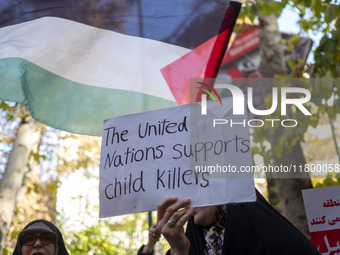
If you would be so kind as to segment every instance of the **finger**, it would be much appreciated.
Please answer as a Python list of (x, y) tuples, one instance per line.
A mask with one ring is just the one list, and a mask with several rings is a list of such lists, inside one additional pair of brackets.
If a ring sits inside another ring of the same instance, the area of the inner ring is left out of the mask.
[(168, 221), (172, 214), (173, 214), (179, 210), (183, 208), (184, 208), (190, 204), (190, 199), (185, 199), (183, 200), (177, 201), (177, 202), (171, 205), (167, 208), (163, 217), (164, 220)]
[[(190, 199), (185, 199), (183, 200), (177, 201), (177, 202), (167, 208), (165, 213), (164, 213), (163, 217), (159, 223), (159, 228), (157, 229), (162, 229), (163, 226), (168, 223), (168, 222), (173, 215), (174, 214), (176, 213), (177, 214), (181, 212), (178, 212), (178, 210), (183, 208), (190, 204)], [(175, 214), (174, 216), (176, 217)], [(181, 214), (183, 214), (182, 212)]]
[[(174, 228), (176, 226), (180, 228), (182, 227), (184, 227), (179, 224), (177, 224), (178, 220), (185, 214), (185, 212), (183, 209), (181, 212), (175, 213), (171, 216), (167, 223), (165, 227), (168, 228)], [(161, 230), (164, 231), (164, 228)]]
[(159, 204), (158, 203), (157, 210), (157, 224), (162, 219), (166, 210), (170, 205), (174, 204), (177, 200), (177, 198), (171, 197), (169, 198), (167, 198), (164, 200)]
[(160, 237), (160, 233), (161, 232), (157, 231), (156, 226), (155, 224), (151, 226), (149, 230), (149, 236), (154, 238), (158, 238)]
[(174, 220), (176, 223), (184, 214), (185, 216), (185, 214), (189, 208), (186, 208), (179, 211), (175, 212), (171, 215), (171, 216), (169, 220)]
[(194, 210), (190, 208), (187, 208), (180, 211), (174, 213), (168, 221), (167, 227), (172, 228), (178, 228), (182, 229), (184, 225), (187, 221), (193, 214), (193, 212)]
[(160, 234), (156, 233), (149, 233), (149, 238), (151, 239), (158, 240), (160, 238)]
[(155, 224), (154, 224), (150, 227), (149, 231), (153, 232), (157, 231), (156, 230), (157, 225)]
[(178, 225), (183, 227), (186, 222), (193, 216), (194, 212), (194, 208), (192, 208), (194, 207), (190, 208), (184, 211), (186, 212), (179, 218), (177, 223)]

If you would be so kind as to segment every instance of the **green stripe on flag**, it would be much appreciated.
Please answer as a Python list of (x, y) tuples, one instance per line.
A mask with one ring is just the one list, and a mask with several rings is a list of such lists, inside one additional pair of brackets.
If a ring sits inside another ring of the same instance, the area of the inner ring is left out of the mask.
[[(0, 100), (17, 102), (25, 105), (35, 119), (49, 126), (75, 133), (99, 136), (102, 136), (102, 124), (104, 120), (117, 116), (174, 106), (177, 104), (171, 101), (137, 92), (97, 87), (87, 85), (74, 82), (54, 74), (28, 61), (21, 58), (10, 58), (6, 59), (0, 59)], [(133, 69), (130, 74), (133, 75)]]

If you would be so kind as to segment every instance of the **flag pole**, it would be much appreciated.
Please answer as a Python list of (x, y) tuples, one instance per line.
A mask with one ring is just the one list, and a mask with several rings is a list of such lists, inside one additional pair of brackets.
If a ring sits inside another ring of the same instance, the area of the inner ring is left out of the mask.
[[(215, 79), (219, 70), (221, 64), (226, 51), (228, 47), (228, 44), (241, 8), (241, 3), (236, 1), (230, 1), (230, 5), (226, 12), (224, 19), (221, 26), (219, 34), (218, 34), (211, 53), (204, 76), (203, 83), (213, 87), (212, 80), (207, 79), (211, 78)], [(202, 91), (200, 90), (197, 94), (196, 98), (196, 102), (199, 102)]]

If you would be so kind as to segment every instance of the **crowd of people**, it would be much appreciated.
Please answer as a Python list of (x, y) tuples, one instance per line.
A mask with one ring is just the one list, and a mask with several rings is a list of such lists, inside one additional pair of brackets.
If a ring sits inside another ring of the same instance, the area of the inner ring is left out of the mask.
[[(153, 254), (154, 247), (162, 234), (171, 247), (166, 255), (275, 255), (317, 255), (321, 254), (303, 234), (278, 212), (257, 192), (257, 198), (256, 202), (200, 207), (189, 207), (190, 199), (179, 200), (175, 198), (167, 198), (158, 205), (157, 214), (157, 223), (150, 227), (148, 243), (140, 247), (137, 255), (146, 255)], [(37, 220), (30, 222), (19, 234), (13, 255), (68, 255), (61, 231), (52, 223), (45, 220)]]

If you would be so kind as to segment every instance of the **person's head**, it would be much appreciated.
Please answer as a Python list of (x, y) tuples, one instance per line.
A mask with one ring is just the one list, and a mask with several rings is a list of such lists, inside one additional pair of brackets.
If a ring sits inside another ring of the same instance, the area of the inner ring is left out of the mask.
[(58, 228), (52, 223), (48, 221), (44, 220), (36, 220), (31, 222), (19, 233), (17, 242), (15, 250), (13, 254), (14, 255), (69, 255), (65, 247), (62, 235)]

